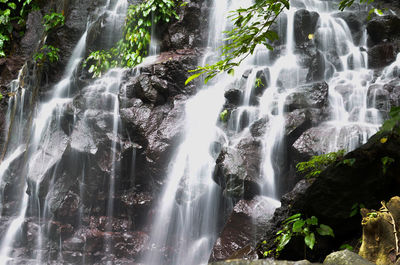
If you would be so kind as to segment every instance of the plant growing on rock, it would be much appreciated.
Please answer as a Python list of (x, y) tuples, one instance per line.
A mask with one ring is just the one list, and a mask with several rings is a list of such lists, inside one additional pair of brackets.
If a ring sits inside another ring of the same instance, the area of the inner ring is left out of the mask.
[(396, 161), (393, 158), (386, 156), (381, 159), (382, 165), (382, 171), (384, 175), (387, 173), (387, 170), (390, 165), (394, 162)]
[[(316, 243), (315, 232), (322, 236), (330, 236), (335, 237), (332, 228), (327, 225), (322, 224), (318, 225), (318, 217), (313, 216), (304, 220), (299, 212), (298, 214), (293, 215), (286, 219), (283, 223), (283, 228), (277, 232), (277, 236), (275, 241), (277, 244), (275, 252), (275, 256), (278, 257), (280, 253), (290, 241), (294, 237), (298, 236), (304, 238), (304, 242), (305, 246), (304, 255), (306, 251), (306, 247), (312, 250)], [(266, 251), (265, 255), (271, 254), (271, 252)]]
[(339, 150), (339, 151), (326, 154), (324, 154), (317, 156), (313, 156), (309, 161), (303, 162), (298, 163), (296, 166), (297, 171), (305, 174), (305, 178), (311, 178), (319, 176), (320, 173), (330, 165), (339, 160), (343, 159), (344, 153), (345, 155), (345, 150)]
[(89, 73), (93, 73), (93, 77), (98, 77), (110, 68), (118, 66), (123, 67), (133, 67), (141, 63), (148, 54), (148, 47), (151, 41), (151, 30), (152, 26), (161, 23), (167, 23), (174, 19), (180, 19), (176, 12), (176, 3), (181, 1), (167, 0), (149, 0), (137, 5), (130, 5), (128, 11), (123, 33), (123, 38), (117, 42), (117, 44), (109, 50), (95, 51), (90, 54), (85, 61), (84, 65), (89, 67)]
[(386, 132), (391, 132), (395, 131), (398, 133), (400, 133), (400, 107), (392, 107), (389, 113), (390, 118), (384, 122), (380, 130), (381, 133)]
[(40, 52), (34, 54), (34, 60), (39, 63), (42, 63), (47, 60), (52, 63), (57, 61), (59, 60), (59, 56), (58, 54), (60, 50), (57, 48), (51, 45), (45, 45), (41, 47)]
[[(14, 29), (12, 23), (16, 21), (18, 24), (23, 25), (25, 22), (25, 17), (29, 11), (36, 7), (35, 1), (29, 0), (0, 0), (0, 57), (6, 56), (6, 47), (8, 43), (12, 38), (12, 33)], [(23, 35), (23, 30), (18, 34)]]
[(43, 18), (43, 24), (45, 28), (46, 31), (48, 31), (54, 28), (61, 26), (63, 26), (65, 22), (65, 18), (63, 14), (61, 13), (57, 13), (53, 12), (49, 14), (46, 14)]

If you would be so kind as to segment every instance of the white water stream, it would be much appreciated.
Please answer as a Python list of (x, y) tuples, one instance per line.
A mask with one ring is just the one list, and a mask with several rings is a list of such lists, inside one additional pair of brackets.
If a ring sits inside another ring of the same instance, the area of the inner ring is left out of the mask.
[[(222, 194), (221, 188), (213, 179), (216, 158), (212, 151), (213, 144), (217, 142), (227, 148), (237, 148), (241, 139), (248, 136), (250, 125), (261, 119), (267, 119), (266, 131), (262, 138), (262, 145), (260, 169), (260, 194), (270, 198), (271, 208), (277, 207), (279, 195), (277, 188), (283, 169), (284, 154), (285, 120), (287, 112), (284, 106), (289, 95), (302, 91), (301, 86), (306, 84), (306, 70), (298, 63), (300, 59), (294, 37), (296, 12), (300, 9), (294, 6), (283, 15), (287, 22), (280, 25), (279, 32), (284, 32), (285, 47), (277, 59), (262, 45), (235, 72), (235, 76), (222, 75), (200, 89), (197, 94), (186, 102), (184, 135), (173, 156), (152, 222), (150, 241), (150, 250), (143, 260), (145, 265), (178, 265), (207, 263), (213, 246), (221, 229), (220, 223), (225, 213), (231, 210), (232, 202)], [(315, 153), (334, 151), (341, 149), (352, 150), (363, 143), (378, 130), (383, 118), (376, 107), (376, 95), (369, 104), (369, 88), (373, 81), (373, 72), (367, 69), (366, 38), (365, 31), (358, 44), (353, 39), (350, 29), (344, 20), (336, 16), (337, 10), (326, 1), (308, 0), (302, 2), (308, 11), (316, 11), (319, 15), (316, 32), (309, 40), (316, 43), (325, 61), (325, 79), (329, 86), (329, 119), (318, 126), (321, 135)], [(51, 216), (47, 199), (41, 205), (40, 198), (40, 186), (49, 168), (57, 167), (59, 149), (67, 148), (68, 142), (59, 128), (61, 115), (72, 101), (69, 89), (85, 52), (87, 32), (85, 32), (74, 49), (62, 80), (54, 86), (51, 99), (39, 105), (31, 135), (27, 143), (22, 144), (24, 137), (22, 133), (15, 134), (11, 140), (5, 157), (0, 165), (0, 188), (3, 176), (11, 164), (25, 155), (27, 166), (21, 179), (28, 179), (28, 184), (22, 186), (20, 203), (0, 243), (0, 265), (13, 261), (13, 247), (28, 211), (36, 214), (38, 221), (38, 230), (33, 258), (37, 264), (45, 264), (48, 258), (43, 253), (45, 234), (50, 232), (46, 223)], [(113, 230), (114, 205), (117, 160), (116, 153), (119, 143), (118, 135), (120, 127), (118, 96), (121, 84), (122, 69), (114, 69), (83, 90), (83, 97), (88, 98), (87, 104), (102, 105), (104, 111), (112, 114), (112, 131), (110, 135), (110, 155), (112, 163), (109, 177), (105, 211), (107, 216), (103, 249), (107, 256), (113, 256), (114, 243), (109, 235)], [(208, 53), (203, 57), (204, 64), (214, 60), (218, 54), (217, 49), (223, 42), (223, 31), (231, 27), (227, 15), (229, 11), (250, 5), (253, 1), (214, 0), (209, 20)], [(220, 116), (225, 104), (224, 92), (233, 84), (239, 84), (246, 74), (242, 105), (232, 112), (226, 128), (221, 125)], [(108, 12), (115, 28), (122, 21), (128, 5), (127, 0), (119, 0), (112, 8), (109, 0), (99, 13)], [(384, 70), (383, 75), (376, 80), (377, 91), (400, 70), (400, 55), (396, 62)], [(268, 73), (267, 89), (257, 98), (258, 104), (252, 102), (259, 71)], [(24, 106), (26, 90), (22, 89), (10, 100), (10, 106)], [(80, 199), (85, 197), (85, 173), (88, 169), (84, 167), (80, 176)], [(97, 151), (92, 137), (88, 137), (86, 146), (93, 154)], [(17, 126), (24, 127), (24, 109), (13, 112), (20, 115)], [(332, 64), (329, 54), (334, 49), (337, 53), (339, 64)], [(153, 41), (150, 48), (150, 55), (157, 55), (159, 48)], [(81, 122), (87, 123), (92, 110), (88, 107)], [(51, 176), (48, 193), (53, 192), (55, 176)], [(59, 137), (59, 146), (51, 145), (50, 137)], [(79, 220), (84, 219), (84, 211), (82, 207), (79, 211)], [(71, 143), (71, 147), (76, 150), (82, 148)], [(81, 264), (87, 263), (84, 255)], [(62, 246), (60, 237), (60, 251)]]

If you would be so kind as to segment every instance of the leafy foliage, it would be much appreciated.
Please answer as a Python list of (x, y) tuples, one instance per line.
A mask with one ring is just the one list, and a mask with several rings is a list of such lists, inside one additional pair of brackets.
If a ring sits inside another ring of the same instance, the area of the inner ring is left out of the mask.
[(131, 5), (129, 6), (122, 39), (112, 48), (109, 50), (95, 51), (91, 53), (85, 61), (85, 66), (90, 64), (89, 72), (93, 74), (93, 77), (98, 77), (110, 68), (118, 66), (123, 67), (133, 67), (141, 63), (148, 53), (148, 49), (151, 39), (151, 29), (152, 25), (162, 22), (167, 23), (174, 19), (179, 19), (175, 9), (175, 1), (171, 0), (149, 0), (137, 5)]
[[(305, 178), (311, 178), (319, 176), (320, 173), (330, 165), (339, 160), (342, 159), (345, 153), (345, 150), (340, 150), (337, 152), (332, 152), (327, 154), (323, 154), (318, 156), (313, 156), (309, 161), (305, 162), (301, 162), (296, 165), (296, 167), (297, 171), (301, 173), (306, 173)], [(351, 162), (347, 162), (350, 163), (351, 165)]]
[(241, 8), (233, 11), (229, 17), (232, 21), (234, 25), (233, 29), (225, 32), (226, 36), (225, 43), (221, 48), (222, 52), (222, 59), (214, 64), (199, 67), (191, 72), (197, 72), (187, 80), (189, 82), (202, 74), (206, 74), (205, 82), (207, 83), (211, 78), (224, 71), (232, 74), (236, 66), (240, 65), (241, 62), (254, 52), (257, 45), (262, 44), (269, 49), (273, 50), (272, 43), (278, 39), (278, 34), (271, 29), (277, 18), (285, 9), (289, 9), (290, 5), (288, 0), (256, 0), (254, 4), (247, 8)]
[(350, 245), (348, 244), (342, 244), (339, 249), (341, 250), (345, 250), (346, 249), (352, 251), (355, 249)]
[(227, 122), (229, 117), (229, 113), (227, 109), (226, 109), (220, 113), (220, 120), (223, 122)]
[(255, 81), (255, 85), (258, 89), (259, 88), (263, 86), (264, 86), (264, 84), (261, 79), (262, 78), (256, 78)]
[(60, 50), (57, 48), (51, 45), (43, 45), (45, 46), (41, 47), (40, 52), (36, 53), (34, 56), (34, 60), (37, 62), (41, 63), (48, 60), (49, 61), (52, 63), (57, 61), (59, 60), (59, 56), (58, 54)]
[[(25, 20), (25, 17), (30, 10), (36, 6), (32, 0), (0, 0), (0, 57), (4, 57), (6, 55), (6, 51), (5, 51), (7, 44), (12, 38), (13, 27), (12, 24), (15, 20), (18, 24), (23, 25)], [(21, 36), (24, 32), (19, 32)]]
[(349, 159), (345, 159), (341, 162), (344, 164), (350, 167), (351, 167), (355, 164), (356, 160), (355, 158), (351, 158)]
[(385, 121), (380, 129), (380, 132), (391, 132), (395, 131), (398, 133), (400, 133), (400, 107), (392, 107), (389, 113), (390, 117), (389, 119)]
[[(277, 237), (275, 241), (277, 243), (276, 252), (276, 257), (278, 257), (280, 253), (293, 237), (297, 236), (304, 237), (304, 243), (309, 249), (313, 249), (316, 243), (315, 232), (322, 236), (330, 236), (335, 237), (332, 228), (327, 225), (321, 224), (318, 227), (318, 217), (313, 216), (304, 220), (300, 213), (293, 215), (286, 219), (283, 223), (283, 228), (277, 232)], [(268, 255), (269, 253), (263, 253)]]
[(43, 18), (43, 24), (45, 28), (46, 31), (48, 31), (54, 28), (61, 26), (63, 26), (65, 22), (65, 18), (63, 14), (61, 13), (56, 13), (52, 12), (54, 13), (46, 14)]

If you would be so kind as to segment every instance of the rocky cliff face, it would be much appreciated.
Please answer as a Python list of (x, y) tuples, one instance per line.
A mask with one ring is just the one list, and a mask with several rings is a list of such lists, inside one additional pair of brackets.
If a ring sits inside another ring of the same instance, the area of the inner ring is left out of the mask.
[[(182, 136), (185, 101), (197, 92), (201, 81), (197, 81), (185, 86), (185, 80), (191, 75), (187, 71), (195, 68), (203, 54), (207, 36), (209, 1), (191, 0), (181, 11), (179, 20), (160, 26), (161, 54), (155, 61), (135, 69), (111, 71), (108, 77), (115, 81), (118, 98), (118, 135), (112, 135), (114, 123), (113, 108), (109, 98), (99, 101), (107, 87), (101, 80), (89, 80), (87, 71), (80, 66), (71, 87), (72, 99), (58, 116), (61, 130), (55, 130), (49, 132), (45, 159), (52, 163), (44, 163), (28, 177), (29, 188), (25, 191), (46, 211), (45, 215), (32, 209), (28, 211), (13, 253), (20, 264), (29, 264), (38, 252), (55, 264), (61, 260), (66, 263), (103, 264), (110, 260), (117, 264), (131, 264), (138, 261), (149, 249), (150, 220), (155, 216), (154, 203), (164, 184), (168, 165)], [(270, 223), (263, 217), (272, 213), (270, 207), (273, 203), (260, 196), (260, 170), (262, 146), (262, 137), (270, 124), (268, 118), (259, 119), (250, 125), (245, 116), (240, 122), (241, 129), (250, 126), (235, 148), (224, 147), (224, 142), (215, 143), (215, 170), (213, 178), (223, 192), (235, 205), (212, 252), (212, 261), (254, 254), (252, 246), (256, 238), (267, 230), (273, 236), (278, 221), (297, 209), (306, 209), (310, 214), (321, 213), (323, 222), (332, 225), (340, 238), (344, 238), (348, 230), (341, 229), (346, 211), (357, 200), (372, 204), (396, 193), (397, 177), (391, 174), (383, 176), (377, 166), (381, 157), (389, 154), (397, 161), (398, 136), (391, 136), (385, 145), (380, 145), (376, 138), (362, 148), (347, 155), (357, 159), (354, 169), (341, 165), (331, 168), (312, 184), (302, 181), (297, 184), (292, 192), (282, 198), (283, 209), (278, 210)], [(328, 150), (318, 142), (333, 133), (318, 126), (330, 117), (328, 78), (330, 73), (323, 62), (318, 42), (310, 42), (308, 35), (316, 30), (319, 14), (301, 9), (295, 13), (295, 50), (300, 56), (304, 72), (304, 84), (285, 99), (285, 123), (282, 162), (275, 166), (281, 168), (279, 186), (280, 195), (291, 190), (300, 178), (294, 171), (296, 163)], [(96, 10), (104, 1), (59, 1), (44, 4), (43, 10), (65, 11), (66, 25), (48, 34), (46, 42), (60, 48), (60, 62), (40, 65), (30, 59), (39, 41), (43, 41), (42, 12), (36, 11), (28, 15), (26, 36), (18, 43), (19, 50), (16, 55), (0, 60), (1, 88), (5, 89), (26, 61), (20, 86), (26, 88), (23, 115), (31, 118), (41, 103), (49, 99), (50, 91), (62, 77), (73, 50), (86, 28), (86, 17), (96, 17)], [(360, 32), (367, 28), (369, 67), (376, 69), (376, 76), (380, 75), (384, 67), (395, 61), (399, 49), (400, 19), (394, 15), (376, 17), (367, 23), (365, 13), (344, 12), (336, 14), (348, 23), (354, 40), (361, 40)], [(20, 202), (21, 194), (13, 192), (24, 188), (25, 180), (20, 180), (27, 153), (22, 152), (8, 167), (1, 182), (2, 196), (2, 215), (0, 221), (0, 233), (4, 236)], [(370, 100), (386, 117), (390, 107), (399, 105), (400, 70), (396, 70), (387, 83), (369, 87)], [(103, 15), (88, 31), (86, 53), (106, 45), (107, 16)], [(232, 113), (243, 104), (244, 84), (252, 71), (247, 71), (237, 83), (226, 90), (224, 108)], [(271, 78), (267, 68), (256, 73), (263, 85), (258, 87), (250, 97), (250, 105), (258, 106)], [(110, 201), (109, 185), (114, 179), (115, 191), (112, 195), (113, 219), (107, 218), (107, 206)], [(109, 239), (113, 242), (114, 256), (107, 255), (104, 249), (104, 242)], [(25, 140), (29, 139), (32, 124), (28, 121), (22, 129)], [(338, 64), (338, 55), (333, 51), (328, 54), (331, 65)], [(272, 56), (278, 57), (285, 47), (279, 41)], [(221, 123), (220, 127), (228, 134), (233, 134), (228, 125)], [(287, 76), (282, 76), (279, 82), (283, 89), (287, 83)], [(343, 86), (336, 88), (345, 95), (350, 88)], [(357, 220), (351, 219), (349, 230), (354, 231)], [(360, 183), (364, 183), (356, 195), (352, 188)], [(376, 173), (384, 179), (385, 185), (377, 182)], [(6, 137), (5, 117), (0, 126)], [(6, 113), (7, 106), (3, 100), (1, 113)], [(174, 249), (162, 249), (167, 257)], [(385, 187), (392, 187), (390, 194), (386, 194)], [(358, 179), (347, 182), (355, 174)], [(3, 147), (12, 144), (4, 140)], [(332, 219), (332, 206), (336, 215)], [(40, 248), (37, 242), (42, 235)], [(11, 124), (11, 129), (19, 124)], [(296, 206), (289, 209), (288, 204)]]

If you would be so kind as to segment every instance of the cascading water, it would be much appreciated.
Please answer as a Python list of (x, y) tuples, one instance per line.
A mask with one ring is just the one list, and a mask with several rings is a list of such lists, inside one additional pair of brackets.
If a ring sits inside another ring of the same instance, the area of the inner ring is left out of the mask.
[[(292, 7), (279, 18), (278, 31), (282, 35), (275, 51), (269, 51), (261, 45), (236, 69), (234, 76), (222, 75), (201, 88), (185, 105), (184, 133), (181, 142), (176, 147), (159, 201), (153, 213), (149, 249), (142, 261), (147, 265), (206, 264), (224, 221), (236, 202), (243, 198), (249, 182), (254, 196), (261, 197), (255, 207), (261, 206), (268, 216), (279, 204), (281, 177), (285, 174), (287, 142), (287, 117), (298, 108), (311, 108), (310, 112), (325, 108), (326, 119), (317, 122), (305, 133), (314, 133), (316, 144), (312, 151), (316, 154), (341, 149), (351, 150), (363, 143), (378, 130), (389, 104), (377, 107), (383, 85), (399, 73), (400, 57), (374, 81), (372, 71), (367, 70), (366, 31), (356, 40), (344, 19), (337, 15), (337, 7), (327, 0), (293, 1)], [(130, 248), (137, 246), (129, 241), (132, 235), (127, 232), (133, 224), (125, 224), (121, 231), (115, 232), (121, 210), (114, 206), (119, 202), (118, 185), (122, 174), (119, 151), (133, 143), (121, 136), (124, 132), (119, 113), (124, 71), (120, 69), (113, 69), (91, 84), (78, 80), (77, 76), (93, 21), (89, 21), (85, 32), (74, 49), (61, 81), (54, 85), (50, 99), (39, 104), (34, 115), (28, 114), (29, 89), (16, 81), (11, 86), (14, 94), (10, 100), (7, 125), (9, 130), (0, 170), (1, 213), (11, 217), (0, 243), (0, 264), (17, 263), (20, 254), (18, 248), (23, 244), (29, 245), (30, 253), (24, 254), (32, 265), (64, 260), (64, 254), (73, 256), (75, 264), (90, 264), (97, 260), (112, 265), (116, 246), (125, 240)], [(246, 175), (237, 184), (235, 179), (217, 182), (215, 169), (223, 152), (240, 151), (246, 138), (259, 143), (258, 160), (251, 173), (244, 174), (240, 164), (237, 173)], [(223, 44), (223, 31), (231, 26), (227, 17), (228, 11), (249, 5), (254, 1), (214, 0), (209, 20), (208, 51), (203, 59), (203, 64), (212, 62), (218, 56), (218, 47)], [(124, 19), (128, 3), (124, 0), (108, 1), (99, 11), (95, 19), (106, 16), (102, 23), (109, 24), (104, 44), (109, 47), (121, 34), (119, 26)], [(315, 24), (305, 40), (299, 40), (296, 34), (296, 20), (304, 10), (316, 17)], [(310, 89), (315, 89), (313, 82), (325, 80), (328, 85), (320, 84), (316, 89), (329, 89), (327, 104), (309, 103), (313, 100)], [(304, 53), (316, 53), (318, 71), (309, 76), (310, 63), (305, 67)], [(233, 88), (241, 94), (240, 103), (233, 107), (227, 104), (226, 92)], [(19, 199), (17, 204), (6, 205), (2, 200), (11, 194)], [(22, 238), (22, 230), (27, 230), (29, 225), (34, 227), (29, 243), (27, 238)], [(161, 49), (152, 41), (149, 55), (157, 55)], [(69, 204), (70, 213), (54, 211), (62, 204)], [(74, 228), (56, 222), (62, 218), (70, 218)], [(135, 171), (135, 148), (131, 149), (131, 171)], [(12, 192), (4, 183), (15, 177)], [(92, 217), (97, 220), (101, 229), (93, 229)], [(94, 256), (86, 256), (92, 249), (98, 249)], [(68, 234), (68, 246), (64, 246), (64, 234)], [(74, 256), (77, 248), (82, 255)], [(77, 83), (83, 84), (77, 93)], [(228, 121), (222, 117), (229, 112)], [(159, 35), (152, 28), (152, 36)], [(101, 138), (100, 131), (107, 136)], [(141, 72), (138, 67), (133, 73)]]
[[(12, 253), (14, 242), (20, 239), (19, 234), (27, 214), (37, 217), (37, 235), (32, 243), (34, 250), (30, 258), (34, 260), (30, 263), (43, 264), (49, 259), (52, 251), (47, 248), (45, 239), (51, 235), (51, 222), (52, 214), (49, 205), (51, 201), (48, 195), (57, 192), (55, 182), (61, 156), (65, 150), (74, 144), (63, 131), (60, 118), (71, 106), (73, 98), (71, 98), (71, 87), (75, 86), (77, 70), (81, 63), (85, 51), (88, 31), (86, 30), (74, 49), (68, 63), (62, 80), (55, 85), (52, 91), (52, 96), (49, 101), (41, 104), (32, 122), (32, 129), (26, 140), (22, 133), (11, 134), (16, 125), (9, 122), (10, 133), (6, 153), (10, 153), (0, 166), (6, 168), (16, 159), (28, 161), (25, 168), (20, 171), (21, 183), (25, 183), (16, 191), (22, 199), (18, 207), (17, 216), (10, 224), (8, 229), (1, 241), (0, 250), (1, 264), (7, 264), (13, 260), (14, 253)], [(94, 85), (95, 94), (97, 87), (100, 91), (100, 101), (105, 101), (111, 109), (114, 119), (110, 138), (117, 134), (118, 126), (118, 99), (120, 74), (111, 73)], [(120, 34), (120, 27), (115, 31), (116, 23), (123, 23), (128, 3), (124, 0), (115, 2), (108, 1), (104, 7), (99, 8), (96, 19), (107, 12), (113, 25), (113, 34)], [(10, 101), (9, 120), (18, 121), (20, 126), (30, 119), (24, 117), (25, 95), (25, 88), (18, 90), (19, 84), (17, 80), (15, 94)], [(114, 167), (112, 167), (107, 213), (110, 219), (113, 214), (113, 202), (114, 190), (113, 183), (115, 176)], [(110, 146), (111, 154), (115, 163), (115, 141), (112, 141), (114, 145)], [(110, 252), (110, 244), (106, 238), (105, 243), (105, 249)], [(47, 195), (43, 201), (43, 189), (47, 190)], [(16, 147), (15, 143), (27, 142)], [(93, 21), (88, 21), (88, 29)], [(17, 112), (19, 119), (14, 119)], [(0, 175), (3, 177), (5, 169)], [(114, 39), (111, 35), (110, 42)], [(23, 145), (27, 146), (26, 152)], [(104, 92), (104, 82), (106, 88)]]
[[(153, 224), (151, 247), (155, 249), (145, 260), (145, 264), (201, 264), (207, 262), (213, 241), (216, 237), (216, 220), (210, 221), (209, 218), (217, 211), (223, 212), (230, 209), (214, 194), (222, 192), (211, 180), (215, 160), (211, 159), (210, 145), (220, 137), (224, 146), (237, 149), (241, 139), (248, 137), (251, 125), (264, 119), (266, 123), (261, 154), (260, 177), (261, 193), (277, 199), (280, 195), (277, 186), (284, 171), (286, 146), (284, 141), (286, 117), (290, 108), (288, 101), (313, 86), (313, 81), (327, 80), (328, 88), (329, 118), (314, 129), (324, 132), (319, 136), (316, 154), (344, 149), (349, 151), (366, 142), (369, 137), (377, 131), (382, 121), (378, 111), (373, 103), (368, 103), (368, 89), (372, 79), (372, 71), (367, 69), (366, 32), (363, 33), (359, 40), (355, 41), (347, 23), (337, 15), (337, 6), (327, 1), (310, 0), (293, 6), (282, 15), (283, 21), (279, 26), (278, 32), (284, 32), (285, 45), (282, 53), (276, 59), (276, 54), (261, 46), (257, 47), (255, 54), (242, 63), (236, 71), (235, 78), (225, 76), (218, 79), (211, 86), (207, 86), (186, 104), (185, 136), (173, 159), (165, 188), (158, 207), (159, 211)], [(304, 8), (309, 12), (315, 12), (318, 17), (314, 30), (307, 36), (307, 42), (315, 47), (317, 53), (321, 55), (321, 64), (322, 74), (318, 77), (306, 78), (308, 70), (301, 62), (302, 46), (295, 37), (295, 18)], [(214, 86), (218, 86), (220, 90), (229, 83), (239, 86), (244, 76), (245, 82), (242, 104), (230, 113), (226, 135), (216, 128), (216, 120), (223, 107), (222, 93), (214, 92)], [(226, 16), (227, 6), (233, 7), (233, 3), (229, 1), (217, 1), (214, 5), (209, 35), (214, 43), (222, 44), (216, 37), (229, 22), (216, 20)], [(169, 248), (176, 251), (169, 260), (164, 260), (162, 251)], [(265, 86), (264, 93), (257, 92), (258, 86)], [(260, 84), (260, 76), (268, 84)], [(280, 205), (271, 201), (272, 208)], [(245, 6), (252, 3), (248, 2), (239, 4)], [(323, 108), (316, 104), (313, 108)]]

